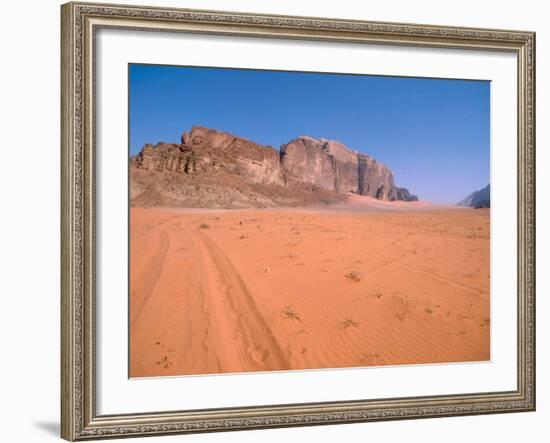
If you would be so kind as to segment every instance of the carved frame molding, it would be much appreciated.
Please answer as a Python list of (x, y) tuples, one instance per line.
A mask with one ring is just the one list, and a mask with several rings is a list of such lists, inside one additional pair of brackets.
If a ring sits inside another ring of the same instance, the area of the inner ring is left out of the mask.
[[(62, 96), (61, 235), (62, 239), (61, 314), (62, 437), (70, 441), (102, 438), (281, 427), (527, 411), (535, 410), (535, 33), (529, 32), (299, 17), (99, 4), (73, 2), (61, 6), (62, 28)], [(472, 394), (265, 406), (102, 416), (95, 414), (95, 192), (94, 145), (95, 96), (94, 51), (95, 32), (101, 28), (108, 28), (157, 32), (180, 32), (224, 35), (455, 48), (514, 52), (518, 60), (518, 381), (516, 391)]]

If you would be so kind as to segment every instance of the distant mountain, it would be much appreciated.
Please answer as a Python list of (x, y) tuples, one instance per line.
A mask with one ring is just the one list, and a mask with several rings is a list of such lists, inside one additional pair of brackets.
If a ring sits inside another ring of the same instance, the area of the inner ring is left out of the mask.
[(486, 187), (480, 190), (474, 192), (464, 199), (457, 204), (460, 206), (472, 207), (476, 209), (483, 208), (490, 208), (490, 185), (487, 185)]
[(395, 185), (393, 172), (386, 166), (369, 155), (357, 152), (337, 141), (301, 136), (276, 149), (224, 132), (197, 126), (182, 135), (181, 143), (167, 143), (161, 142), (156, 145), (145, 145), (137, 156), (131, 158), (131, 203), (136, 206), (224, 207), (228, 208), (290, 206), (338, 202), (346, 199), (349, 192), (388, 201), (415, 201), (419, 198), (405, 189)]

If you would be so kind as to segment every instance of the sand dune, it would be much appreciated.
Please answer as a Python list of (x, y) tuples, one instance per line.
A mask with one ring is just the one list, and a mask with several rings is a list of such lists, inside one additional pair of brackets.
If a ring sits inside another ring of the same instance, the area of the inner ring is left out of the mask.
[(134, 377), (428, 363), (489, 360), (489, 211), (435, 206), (420, 202), (380, 202), (367, 197), (351, 196), (347, 207), (327, 210), (257, 210), (235, 211), (131, 208), (130, 280), (130, 375)]
[(460, 206), (452, 205), (438, 204), (420, 200), (414, 201), (394, 201), (380, 200), (372, 197), (355, 194), (349, 194), (345, 204), (333, 205), (333, 207), (339, 210), (359, 210), (366, 211), (370, 210), (379, 211), (415, 211), (438, 210), (454, 210), (469, 209)]

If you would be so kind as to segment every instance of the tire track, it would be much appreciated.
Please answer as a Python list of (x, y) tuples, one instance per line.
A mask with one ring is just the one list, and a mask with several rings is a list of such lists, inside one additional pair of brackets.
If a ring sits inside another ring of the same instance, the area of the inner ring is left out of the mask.
[[(279, 345), (269, 326), (258, 309), (253, 298), (242, 279), (238, 274), (230, 260), (215, 242), (202, 232), (196, 231), (191, 234), (203, 245), (207, 268), (214, 276), (210, 289), (211, 302), (215, 304), (221, 299), (223, 303), (223, 314), (229, 329), (224, 334), (233, 334), (235, 349), (244, 370), (279, 370), (290, 369), (290, 365), (284, 352)], [(223, 360), (220, 366), (224, 366)]]
[[(143, 294), (138, 305), (132, 308), (130, 325), (133, 327), (139, 318), (148, 302), (159, 279), (163, 269), (164, 263), (170, 244), (169, 236), (166, 231), (162, 230), (159, 235), (159, 242), (155, 252), (148, 262), (147, 272), (142, 272), (143, 280), (141, 286)], [(135, 296), (131, 298), (135, 300)]]

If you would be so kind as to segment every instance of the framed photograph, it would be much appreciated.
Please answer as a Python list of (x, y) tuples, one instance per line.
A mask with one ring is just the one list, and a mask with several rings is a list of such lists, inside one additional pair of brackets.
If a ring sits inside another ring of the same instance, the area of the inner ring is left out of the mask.
[(528, 411), (535, 410), (535, 34), (530, 32), (98, 4), (75, 2), (61, 6), (62, 19), (62, 438), (76, 440)]

